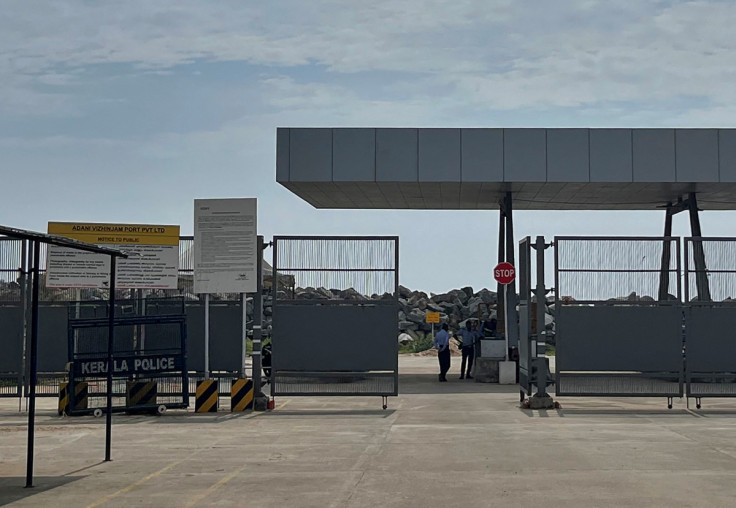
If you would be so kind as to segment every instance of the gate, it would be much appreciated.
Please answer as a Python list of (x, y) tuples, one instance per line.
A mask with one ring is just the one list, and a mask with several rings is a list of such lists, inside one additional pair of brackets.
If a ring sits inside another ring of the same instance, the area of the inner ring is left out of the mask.
[(736, 397), (736, 310), (736, 238), (685, 238), (685, 294), (686, 366), (687, 396), (695, 398), (699, 408), (702, 397)]
[(385, 397), (398, 395), (398, 237), (329, 237), (275, 236), (273, 259), (274, 287), (271, 395), (372, 395)]
[(679, 239), (672, 237), (556, 237), (554, 242), (555, 252), (555, 311), (557, 322), (556, 395), (595, 396), (649, 396), (682, 397), (684, 376), (683, 353), (683, 327), (681, 297)]

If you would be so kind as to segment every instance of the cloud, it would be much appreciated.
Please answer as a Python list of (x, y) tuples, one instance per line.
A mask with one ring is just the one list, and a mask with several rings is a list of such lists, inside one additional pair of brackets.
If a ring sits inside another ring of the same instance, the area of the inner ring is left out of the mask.
[(153, 72), (165, 75), (178, 66), (209, 62), (234, 62), (274, 69), (268, 79), (274, 90), (287, 87), (283, 97), (271, 101), (287, 110), (302, 105), (293, 88), (278, 80), (294, 79), (304, 70), (317, 67), (325, 71), (311, 82), (300, 81), (304, 102), (325, 107), (352, 99), (367, 100), (365, 95), (339, 83), (340, 76), (358, 73), (384, 73), (384, 82), (373, 92), (379, 102), (392, 103), (398, 90), (404, 102), (425, 103), (430, 96), (438, 107), (462, 109), (462, 103), (484, 111), (565, 108), (610, 108), (612, 104), (637, 103), (638, 108), (681, 105), (681, 97), (692, 97), (712, 107), (716, 115), (736, 99), (736, 40), (732, 28), (736, 23), (736, 3), (716, 1), (674, 2), (646, 2), (467, 0), (377, 0), (359, 3), (330, 0), (310, 2), (287, 0), (264, 2), (177, 0), (130, 0), (125, 2), (61, 0), (47, 3), (43, 10), (28, 2), (19, 0), (4, 6), (6, 13), (0, 20), (0, 79), (7, 84), (0, 110), (16, 113), (72, 113), (75, 107), (59, 89), (75, 84), (73, 71), (97, 65), (124, 64), (130, 67), (115, 72)]

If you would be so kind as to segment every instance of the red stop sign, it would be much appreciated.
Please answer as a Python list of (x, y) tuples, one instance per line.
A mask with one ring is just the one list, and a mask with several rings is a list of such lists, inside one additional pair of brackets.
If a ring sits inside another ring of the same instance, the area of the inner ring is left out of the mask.
[(515, 278), (515, 267), (511, 264), (507, 262), (502, 262), (495, 267), (493, 271), (494, 277), (497, 282), (503, 285), (510, 284)]

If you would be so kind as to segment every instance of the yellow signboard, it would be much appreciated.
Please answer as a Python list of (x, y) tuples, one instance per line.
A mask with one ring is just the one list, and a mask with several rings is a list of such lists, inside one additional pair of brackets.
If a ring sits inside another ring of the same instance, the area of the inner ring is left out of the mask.
[[(88, 223), (48, 222), (48, 233), (93, 244), (112, 246), (124, 251), (129, 256), (116, 262), (116, 286), (120, 288), (143, 289), (178, 289), (179, 240), (180, 226), (167, 225), (114, 224)], [(109, 288), (110, 262), (109, 256), (81, 251), (51, 245), (48, 250), (47, 261), (46, 286), (56, 288)]]
[(89, 243), (96, 244), (139, 245), (166, 245), (179, 246), (180, 226), (165, 225), (109, 224), (87, 223), (48, 222), (48, 233)]
[(440, 323), (440, 313), (438, 312), (427, 312), (426, 315), (426, 322), (429, 323)]

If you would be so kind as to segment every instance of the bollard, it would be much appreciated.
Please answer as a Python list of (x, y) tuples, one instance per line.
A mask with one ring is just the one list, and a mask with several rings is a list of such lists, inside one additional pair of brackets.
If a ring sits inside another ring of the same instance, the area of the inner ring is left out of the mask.
[(231, 391), (231, 412), (240, 412), (249, 409), (253, 409), (253, 399), (254, 393), (253, 382), (246, 378), (240, 378), (232, 380)]
[(126, 386), (126, 407), (130, 408), (137, 406), (152, 406), (156, 405), (157, 399), (157, 382), (153, 381), (127, 381)]
[(219, 395), (218, 388), (218, 382), (215, 380), (202, 380), (197, 383), (195, 398), (195, 412), (200, 413), (217, 412), (218, 408)]

